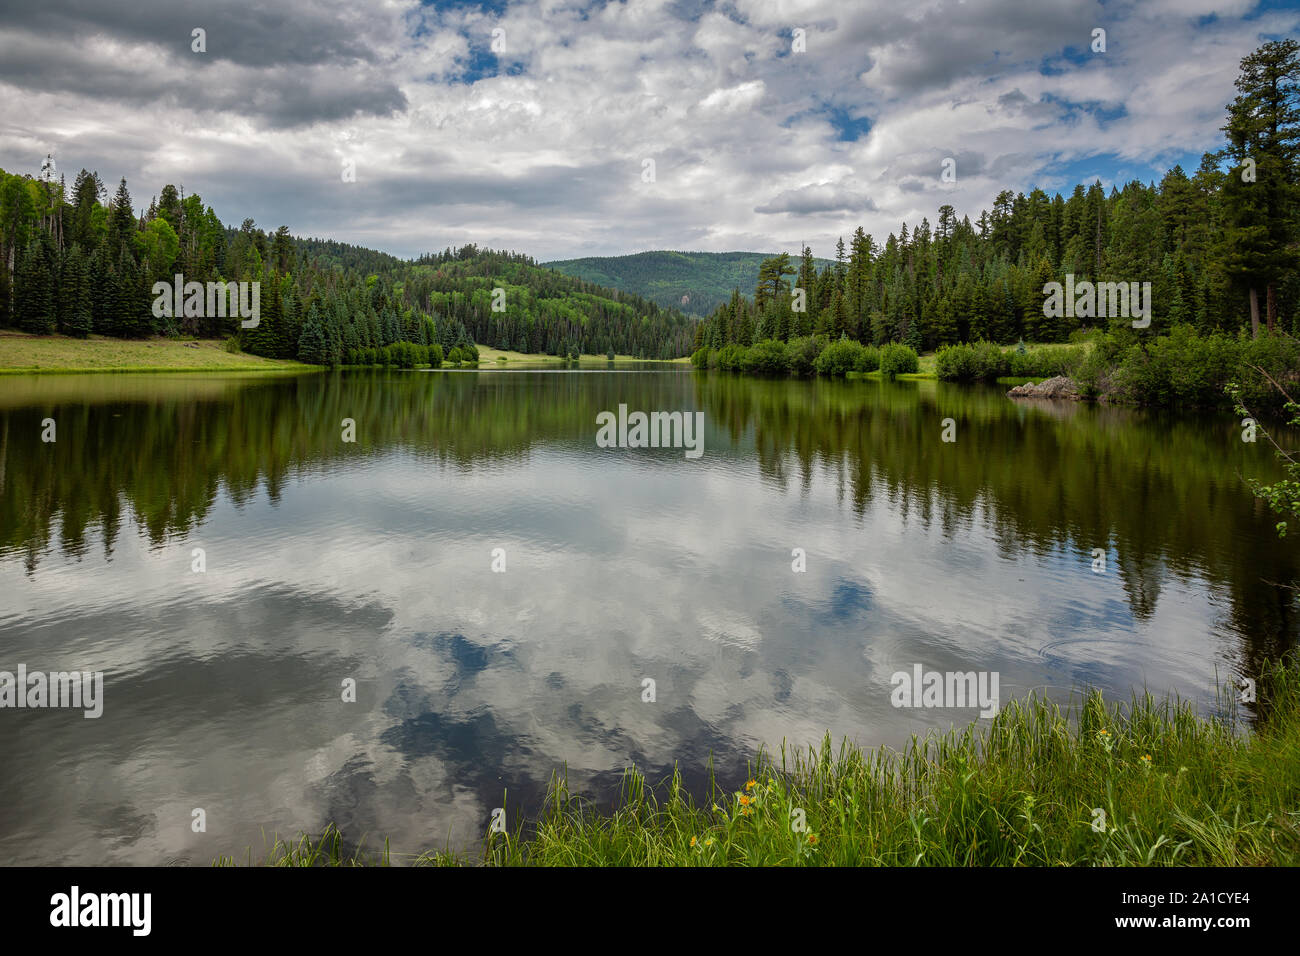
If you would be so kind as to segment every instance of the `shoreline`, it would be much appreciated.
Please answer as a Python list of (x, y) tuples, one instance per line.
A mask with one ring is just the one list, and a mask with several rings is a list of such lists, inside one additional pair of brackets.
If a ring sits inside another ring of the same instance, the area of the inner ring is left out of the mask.
[[(119, 373), (230, 372), (295, 374), (328, 371), (330, 367), (308, 364), (289, 359), (270, 359), (244, 352), (227, 352), (224, 340), (156, 337), (134, 340), (97, 336), (80, 339), (60, 335), (40, 336), (4, 329), (0, 334), (0, 376)], [(533, 355), (479, 347), (480, 363), (449, 367), (471, 369), (508, 369), (512, 367), (544, 365), (563, 366), (573, 364), (572, 360), (544, 354)], [(606, 356), (582, 355), (576, 365), (603, 367), (648, 362), (669, 366), (689, 364), (689, 359), (642, 359), (617, 354), (612, 362)]]

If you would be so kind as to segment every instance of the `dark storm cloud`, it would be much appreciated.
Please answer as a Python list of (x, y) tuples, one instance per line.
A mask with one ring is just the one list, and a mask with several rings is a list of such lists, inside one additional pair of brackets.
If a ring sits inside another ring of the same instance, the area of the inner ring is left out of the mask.
[(224, 0), (219, 4), (206, 0), (132, 0), (128, 3), (110, 3), (99, 0), (40, 0), (36, 2), (0, 1), (0, 22), (3, 28), (59, 38), (65, 44), (98, 37), (129, 43), (154, 45), (173, 55), (191, 54), (191, 32), (197, 27), (207, 31), (207, 56), (249, 66), (340, 64), (351, 61), (376, 62), (378, 57), (370, 42), (377, 19), (367, 13), (366, 3), (322, 3), (309, 0)]
[[(159, 105), (243, 115), (266, 125), (289, 128), (360, 115), (386, 116), (406, 109), (406, 96), (384, 73), (380, 58), (352, 27), (346, 12), (328, 17), (316, 6), (268, 11), (241, 2), (221, 9), (189, 11), (169, 4), (124, 5), (121, 18), (104, 5), (61, 2), (17, 8), (0, 20), (0, 81), (29, 92), (69, 94), (136, 107)], [(191, 50), (191, 31), (197, 26), (207, 30), (205, 53)]]
[(949, 4), (932, 7), (919, 16), (903, 4), (886, 10), (872, 9), (869, 16), (848, 14), (834, 36), (836, 47), (866, 46), (884, 50), (865, 75), (870, 85), (882, 85), (894, 95), (909, 95), (946, 88), (964, 77), (996, 74), (1009, 67), (1059, 56), (1068, 48), (1086, 49), (1091, 41), (1091, 29), (1111, 20), (1099, 3), (1076, 0), (1000, 0), (996, 2)]

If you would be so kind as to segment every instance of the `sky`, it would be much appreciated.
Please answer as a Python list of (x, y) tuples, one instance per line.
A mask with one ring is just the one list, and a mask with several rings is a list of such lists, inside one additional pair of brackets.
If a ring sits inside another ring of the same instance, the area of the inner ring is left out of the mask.
[(1300, 35), (1300, 3), (1269, 0), (729, 0), (419, 2), (415, 0), (0, 0), (0, 169), (36, 175), (47, 153), (70, 182), (82, 167), (98, 172), (111, 192), (123, 175), (139, 208), (170, 182), (200, 196), (225, 221), (344, 241), (408, 257), (470, 242), (551, 259), (652, 250), (795, 252), (805, 243), (827, 258), (859, 225), (880, 240), (950, 204), (974, 221), (1002, 189), (1067, 193), (1079, 182), (1157, 181), (1176, 162), (1193, 173), (1204, 151), (1217, 148), (1240, 59), (1267, 39)]

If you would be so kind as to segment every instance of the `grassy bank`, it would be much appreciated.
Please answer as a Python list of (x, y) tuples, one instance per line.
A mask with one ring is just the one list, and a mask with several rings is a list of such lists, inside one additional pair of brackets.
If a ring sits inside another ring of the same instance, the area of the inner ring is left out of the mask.
[(824, 741), (820, 749), (759, 756), (746, 781), (733, 781), (701, 802), (688, 797), (675, 776), (655, 793), (635, 770), (626, 774), (622, 804), (609, 814), (590, 811), (571, 795), (560, 778), (553, 783), (546, 810), (534, 825), (490, 837), (477, 861), (445, 850), (402, 861), (390, 852), (348, 854), (332, 826), (319, 838), (277, 843), (262, 862), (273, 865), (341, 865), (406, 862), (428, 865), (821, 865), (1018, 865), (1219, 866), (1300, 864), (1300, 670), (1293, 661), (1268, 669), (1259, 682), (1260, 712), (1266, 715), (1250, 735), (1232, 722), (1199, 718), (1190, 705), (1142, 696), (1126, 707), (1106, 704), (1095, 694), (1068, 711), (1038, 699), (1010, 703), (983, 731), (974, 728), (914, 740), (905, 749), (868, 751)]
[[(291, 360), (275, 360), (241, 352), (228, 352), (223, 340), (181, 340), (158, 337), (141, 340), (129, 340), (97, 336), (80, 339), (57, 335), (37, 336), (6, 330), (0, 332), (0, 373), (172, 371), (249, 371), (306, 370), (318, 367)], [(483, 369), (546, 365), (565, 367), (566, 360), (550, 355), (513, 352), (480, 347), (478, 367)], [(608, 367), (611, 363), (606, 356), (582, 355), (578, 367)], [(626, 355), (616, 355), (613, 364), (647, 361)], [(660, 363), (666, 365), (689, 364), (689, 359), (683, 358)]]
[(305, 370), (311, 367), (295, 361), (268, 359), (253, 355), (226, 351), (223, 340), (180, 340), (164, 338), (129, 340), (96, 336), (80, 339), (56, 335), (35, 336), (9, 331), (0, 331), (0, 373), (172, 371), (254, 371)]
[[(527, 365), (547, 364), (562, 368), (568, 361), (552, 355), (523, 353), (507, 350), (501, 350), (478, 346), (480, 368), (490, 368), (496, 366), (508, 367), (512, 364)], [(674, 365), (689, 364), (689, 357), (667, 360), (640, 359), (629, 355), (614, 355), (614, 364), (633, 362), (655, 361), (665, 365)], [(580, 367), (595, 367), (608, 366), (610, 361), (607, 355), (591, 355), (583, 354), (579, 360)]]

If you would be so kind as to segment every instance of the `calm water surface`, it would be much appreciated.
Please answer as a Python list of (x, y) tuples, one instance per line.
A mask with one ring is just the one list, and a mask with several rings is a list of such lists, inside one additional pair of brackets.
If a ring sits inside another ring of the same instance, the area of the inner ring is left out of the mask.
[[(472, 846), (496, 807), (534, 812), (553, 771), (566, 765), (573, 788), (609, 800), (629, 764), (663, 776), (676, 760), (696, 787), (711, 753), (723, 785), (735, 785), (757, 746), (846, 736), (870, 746), (976, 719), (977, 711), (894, 709), (889, 678), (899, 669), (998, 671), (1002, 701), (1036, 690), (1065, 701), (1088, 685), (1125, 700), (1133, 690), (1175, 691), (1213, 712), (1216, 686), (1295, 645), (1300, 623), (1293, 591), (1300, 555), (1241, 482), (1277, 474), (1267, 446), (1243, 444), (1233, 417), (1168, 417), (1122, 409), (1010, 402), (1001, 391), (921, 383), (770, 382), (658, 368), (633, 373), (357, 372), (300, 376), (135, 375), (0, 377), (0, 670), (103, 670), (103, 717), (66, 710), (0, 709), (0, 863), (200, 863), (334, 821), (350, 836), (404, 850)], [(704, 454), (597, 448), (595, 415), (618, 407), (705, 412)], [(943, 418), (956, 420), (957, 442), (940, 442)], [(42, 419), (56, 419), (57, 442), (41, 442)], [(206, 810), (207, 833), (191, 832), (192, 809)], [(356, 421), (356, 443), (341, 441), (342, 419)], [(345, 678), (357, 681), (356, 703), (340, 700)], [(807, 572), (792, 572), (792, 549), (806, 552)], [(1092, 572), (1095, 548), (1105, 549), (1106, 573)], [(204, 549), (206, 573), (192, 572), (194, 548)], [(656, 701), (642, 702), (643, 679), (655, 680)], [(494, 549), (504, 549), (505, 573), (492, 572)]]

